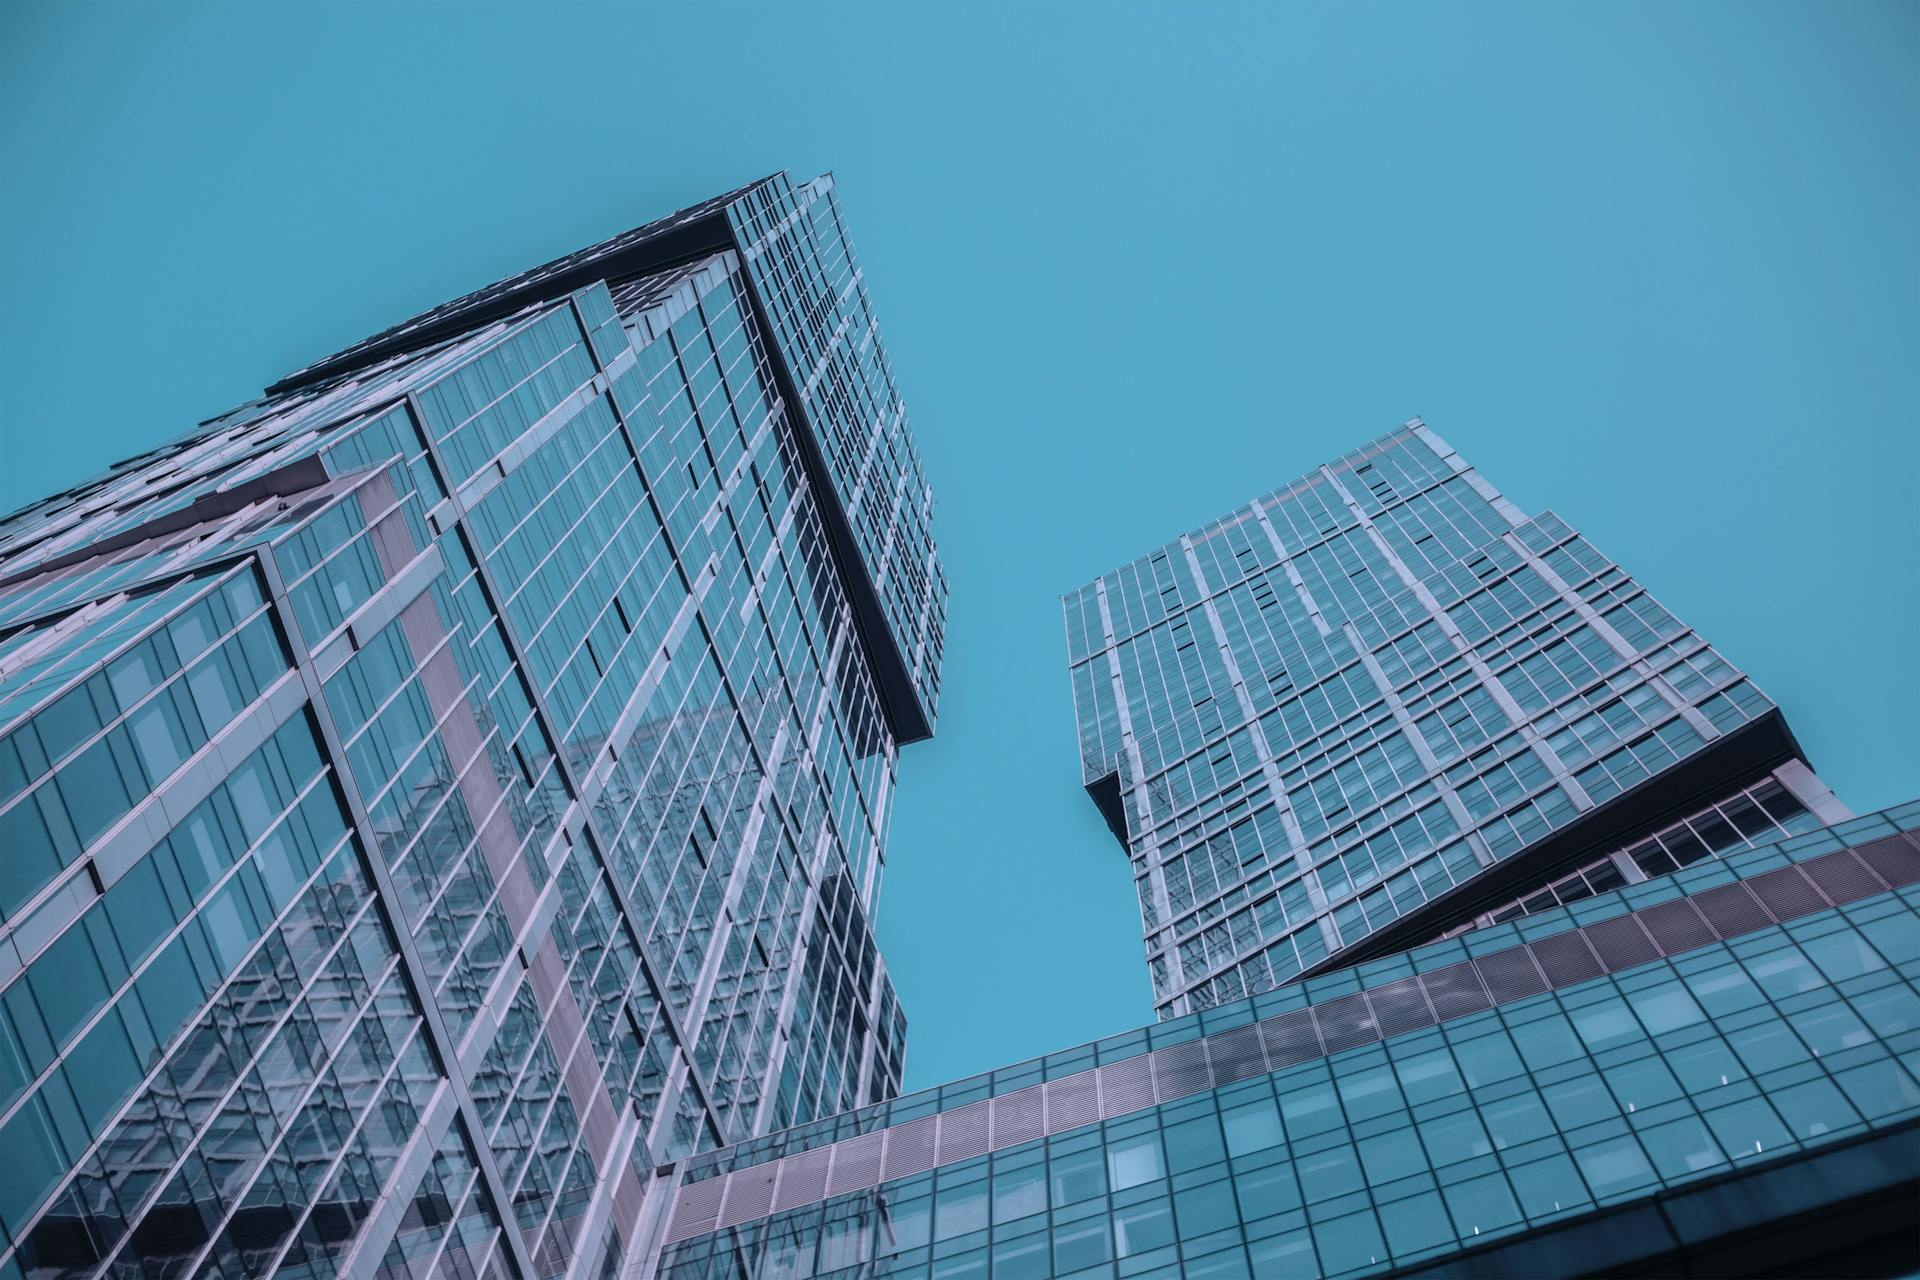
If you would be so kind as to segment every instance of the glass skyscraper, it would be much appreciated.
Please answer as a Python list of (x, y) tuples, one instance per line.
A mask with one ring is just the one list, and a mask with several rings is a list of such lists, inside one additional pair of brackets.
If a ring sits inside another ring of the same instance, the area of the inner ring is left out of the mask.
[(1557, 517), (1525, 517), (1418, 421), (1068, 596), (1065, 607), (1085, 784), (1129, 855), (1161, 1022), (903, 1099), (904, 1019), (872, 937), (897, 752), (935, 725), (946, 590), (930, 534), (931, 498), (829, 180), (773, 177), (446, 304), (287, 377), (254, 402), (0, 523), (0, 1280), (483, 1277), (986, 1280), (1612, 1274), (1893, 1274), (1919, 1269), (1912, 1210), (1920, 1175), (1920, 802), (1856, 819), (1811, 773), (1778, 708)]
[(1161, 1023), (682, 1161), (658, 1272), (675, 1280), (1166, 1278), (1285, 1280), (1353, 1276), (1906, 1275), (1920, 1267), (1920, 802), (1855, 819), (1812, 774), (1774, 704), (1590, 545), (1550, 513), (1528, 519), (1418, 421), (1065, 598), (1085, 783), (1129, 855), (1140, 898)]
[(1158, 1011), (1173, 1017), (1457, 931), (1552, 907), (1850, 816), (1808, 767), (1779, 710), (1727, 661), (1551, 511), (1529, 519), (1419, 419), (1088, 585), (1064, 600), (1084, 782), (1132, 859)]
[(898, 1092), (905, 1021), (871, 934), (898, 748), (933, 731), (947, 590), (930, 534), (931, 499), (829, 177), (798, 185), (771, 177), (445, 305), (282, 380), (262, 398), (0, 522), (0, 1277), (613, 1276), (641, 1265), (667, 1198), (656, 1171), (695, 1152), (886, 1099)]

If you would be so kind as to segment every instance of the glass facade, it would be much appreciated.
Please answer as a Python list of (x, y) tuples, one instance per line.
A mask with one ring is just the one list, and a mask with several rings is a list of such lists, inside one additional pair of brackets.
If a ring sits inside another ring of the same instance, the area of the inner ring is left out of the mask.
[[(1677, 1273), (1660, 1265), (1709, 1242), (1684, 1236), (1685, 1212), (1644, 1230), (1620, 1230), (1636, 1206), (1686, 1193), (1728, 1231), (1761, 1231), (1782, 1206), (1750, 1192), (1784, 1169), (1794, 1210), (1889, 1190), (1898, 1198), (1867, 1233), (1903, 1233), (1911, 1263), (1911, 1199), (1920, 1129), (1920, 803), (1914, 803), (1399, 954), (921, 1095), (773, 1148), (766, 1141), (692, 1161), (677, 1200), (660, 1274), (675, 1277), (1301, 1277), (1407, 1273), (1448, 1258), (1457, 1274)], [(1572, 1253), (1562, 1234), (1602, 1221), (1607, 1239)], [(1837, 1248), (1839, 1214), (1823, 1240), (1800, 1234), (1797, 1247)], [(1806, 1256), (1775, 1242), (1765, 1268)], [(1517, 1265), (1501, 1248), (1533, 1248)]]
[(903, 1098), (904, 1017), (873, 936), (899, 748), (934, 731), (946, 605), (927, 484), (829, 176), (797, 186), (778, 174), (437, 307), (291, 375), (250, 403), (0, 523), (0, 1280), (304, 1277), (1289, 1277), (1687, 1269), (1777, 1269), (1818, 1251), (1878, 1268), (1920, 1177), (1920, 802), (1855, 820), (1809, 770), (1777, 707), (1557, 516), (1525, 517), (1418, 420), (1065, 599), (1085, 783), (1133, 863), (1160, 1023)]
[(1920, 805), (1854, 819), (1809, 769), (1779, 712), (1749, 681), (1554, 515), (1524, 516), (1419, 421), (1065, 598), (1085, 784), (1134, 863), (1161, 1020), (1155, 1025), (695, 1156), (680, 1164), (656, 1273), (684, 1280), (899, 1276), (954, 1280), (1611, 1274), (1903, 1274), (1920, 1254), (1910, 1222), (1920, 1160)]
[(1448, 932), (1450, 936), (1574, 902), (1643, 877), (1657, 877), (1703, 859), (1757, 846), (1775, 838), (1816, 829), (1823, 824), (1790, 789), (1772, 776), (1764, 781), (1708, 806), (1624, 849), (1590, 862), (1519, 899), (1482, 914)]
[(900, 1083), (905, 1020), (872, 937), (899, 746), (932, 732), (946, 591), (930, 532), (931, 498), (829, 178), (795, 186), (781, 174), (448, 304), (291, 376), (258, 400), (0, 522), (0, 1240), (0, 1276), (610, 1276), (638, 1265), (663, 1206), (655, 1171), (692, 1153), (893, 1097)]
[[(1556, 882), (1550, 901), (1652, 876), (1699, 858), (1848, 815), (1806, 767), (1776, 708), (1736, 669), (1553, 513), (1528, 518), (1418, 420), (1064, 597), (1065, 617), (1084, 780), (1132, 859), (1157, 1006), (1164, 1017), (1208, 1007), (1504, 914)], [(1647, 852), (1647, 839), (1679, 813), (1715, 814), (1708, 833), (1681, 825), (1666, 856)]]

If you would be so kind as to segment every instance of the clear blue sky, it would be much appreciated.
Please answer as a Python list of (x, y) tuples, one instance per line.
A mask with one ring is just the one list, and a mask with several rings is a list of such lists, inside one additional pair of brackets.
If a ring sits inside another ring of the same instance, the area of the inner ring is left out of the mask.
[(272, 378), (438, 301), (769, 171), (834, 169), (939, 502), (936, 530), (954, 587), (940, 736), (905, 751), (879, 935), (911, 1017), (908, 1085), (927, 1085), (1152, 1020), (1126, 861), (1079, 788), (1057, 594), (1419, 413), (1527, 510), (1558, 509), (1783, 703), (1818, 770), (1860, 810), (1920, 795), (1920, 428), (1915, 409), (1920, 323), (1920, 7), (1911, 3), (1138, 5), (821, 6), (130, 4), (0, 1), (0, 507), (11, 508), (253, 395)]

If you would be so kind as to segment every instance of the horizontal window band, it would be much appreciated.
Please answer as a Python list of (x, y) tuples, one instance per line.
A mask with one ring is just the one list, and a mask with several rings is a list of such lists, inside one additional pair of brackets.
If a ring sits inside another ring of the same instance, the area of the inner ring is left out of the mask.
[(1898, 833), (1471, 959), (1130, 1058), (687, 1185), (681, 1191), (664, 1241), (669, 1245), (781, 1212), (1139, 1111), (1534, 996), (1755, 932), (1920, 882), (1920, 841)]

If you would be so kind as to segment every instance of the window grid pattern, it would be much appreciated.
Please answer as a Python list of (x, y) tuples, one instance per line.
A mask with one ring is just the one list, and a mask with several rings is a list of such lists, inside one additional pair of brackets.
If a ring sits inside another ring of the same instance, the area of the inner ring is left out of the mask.
[(1273, 988), (1550, 835), (1773, 709), (1771, 702), (1553, 514), (1526, 520), (1418, 421), (1068, 596), (1063, 602), (1085, 781), (1115, 789), (1140, 897), (1146, 955), (1163, 1018)]
[[(698, 1182), (994, 1098), (1020, 1093), (1035, 1085), (1059, 1081), (1276, 1018), (1298, 1021), (1305, 1010), (1379, 988), (1401, 989), (1407, 979), (1419, 977), (1431, 988), (1427, 1007), (1442, 1019), (1473, 1010), (1447, 1001), (1445, 976), (1427, 982), (1425, 975), (1460, 971), (1461, 965), (1555, 935), (1638, 913), (1670, 911), (1675, 900), (1714, 894), (1726, 886), (1850, 850), (1873, 868), (1872, 876), (1833, 878), (1826, 869), (1817, 870), (1822, 882), (1836, 885), (1828, 896), (1782, 900), (1791, 917), (1913, 883), (1920, 835), (1920, 800), (1887, 811), (1773, 843), (1577, 903), (1321, 975), (1261, 995), (1165, 1021), (843, 1115), (692, 1158), (687, 1165), (687, 1182)], [(1765, 910), (1728, 912), (1715, 907), (1729, 938), (1776, 922)], [(1712, 927), (1677, 935), (1669, 924), (1659, 926), (1672, 954), (1713, 941)], [(1322, 1041), (1308, 1036), (1299, 1052), (1322, 1052)]]
[[(1920, 1087), (1906, 1062), (1920, 1041), (1913, 903), (1856, 874), (1868, 864), (1920, 878), (1920, 847), (1883, 821), (1859, 849), (1752, 872), (1745, 883), (1774, 912), (1716, 928), (1726, 903), (1710, 889), (1666, 901), (1667, 919), (1643, 911), (1534, 939), (1530, 983), (1481, 954), (1478, 1001), (1461, 1002), (1454, 966), (1317, 1003), (1308, 1010), (1153, 1053), (1147, 1073), (1123, 1060), (1101, 1068), (1087, 1104), (1067, 1096), (1068, 1079), (1046, 1086), (1041, 1128), (1023, 1131), (1015, 1093), (986, 1108), (994, 1132), (1006, 1111), (1013, 1141), (943, 1159), (949, 1127), (964, 1135), (980, 1103), (949, 1109), (911, 1162), (893, 1168), (894, 1129), (877, 1161), (850, 1142), (789, 1194), (798, 1166), (790, 1156), (773, 1180), (773, 1217), (727, 1225), (737, 1172), (722, 1196), (684, 1194), (663, 1273), (695, 1277), (760, 1266), (756, 1274), (806, 1274), (809, 1267), (865, 1265), (878, 1274), (918, 1275), (969, 1264), (980, 1274), (1065, 1274), (1116, 1262), (1143, 1275), (1367, 1274), (1894, 1123), (1920, 1113)], [(843, 1148), (878, 1187), (861, 1195), (834, 1180)], [(1667, 958), (1646, 931), (1633, 953), (1618, 929), (1626, 921), (1673, 939)], [(1809, 904), (1788, 902), (1782, 876), (1828, 887)], [(1670, 912), (1696, 910), (1690, 943)]]
[[(60, 1168), (25, 1168), (0, 1199), (0, 1272), (90, 1274), (144, 1256), (156, 1277), (190, 1265), (233, 1280), (277, 1266), (327, 1275), (344, 1260), (473, 1275), (618, 1269), (653, 1165), (724, 1141), (887, 1098), (898, 1092), (906, 1024), (872, 937), (898, 746), (876, 689), (876, 639), (905, 653), (929, 721), (937, 688), (945, 589), (929, 532), (931, 501), (829, 181), (794, 190), (783, 176), (694, 211), (745, 246), (649, 276), (516, 294), (549, 267), (499, 286), (521, 309), (267, 397), (0, 523), (0, 815), (27, 854), (0, 871), (0, 996), (40, 1019), (82, 946), (114, 940), (102, 912), (161, 864), (148, 835), (229, 782), (250, 745), (310, 716), (352, 839), (332, 852), (328, 876), (370, 860), (357, 909), (394, 937), (383, 959), (354, 942), (368, 976), (335, 1020), (358, 1054), (312, 1136), (163, 1127), (166, 1230), (103, 1178), (55, 1189)], [(78, 1160), (123, 1072), (104, 1032), (70, 1042), (4, 1016), (1, 1123), (60, 1130), (47, 1158)], [(893, 636), (856, 627), (826, 509), (847, 509)], [(230, 917), (225, 901), (184, 907), (194, 976), (229, 981), (244, 957), (197, 941)], [(214, 1152), (296, 1182), (237, 1209)], [(220, 858), (241, 859), (250, 829), (229, 822), (210, 837)], [(166, 1036), (129, 1030), (131, 1060), (149, 1070)], [(281, 900), (249, 887), (241, 920), (270, 921)], [(803, 454), (826, 451), (833, 493), (820, 492)], [(303, 1050), (283, 1073), (327, 1069), (327, 1056)], [(101, 1064), (93, 1093), (62, 1064)], [(220, 1024), (236, 1071), (251, 1061)]]
[(727, 209), (776, 342), (790, 362), (805, 418), (819, 440), (833, 486), (839, 494), (929, 723), (936, 714), (948, 588), (931, 536), (932, 497), (838, 201), (831, 174), (795, 188), (783, 179), (757, 186)]
[[(241, 1274), (329, 1267), (347, 1248), (334, 1223), (360, 1214), (380, 1194), (442, 1081), (421, 1036), (421, 1023), (308, 719), (289, 720), (45, 952), (1, 998), (14, 1061), (51, 1063), (24, 1093), (12, 1086), (0, 1135), (9, 1154), (8, 1199), (0, 1209), (18, 1268), (33, 1275), (144, 1266), (165, 1274), (202, 1265)], [(471, 1227), (469, 1248), (482, 1264), (497, 1253), (497, 1232)], [(471, 1199), (473, 1178), (452, 1151), (446, 1172), (466, 1177), (453, 1206)]]
[[(1772, 778), (1745, 788), (1609, 856), (1596, 860), (1526, 896), (1482, 914), (1443, 935), (1450, 936), (1579, 901), (1627, 884), (1629, 874), (1654, 879), (1708, 858), (1716, 858), (1819, 828), (1819, 820), (1779, 781)], [(1622, 870), (1623, 859), (1630, 863), (1632, 870)]]
[[(84, 876), (87, 850), (165, 782), (288, 671), (289, 664), (265, 608), (257, 577), (246, 570), (188, 579), (146, 598), (122, 601), (100, 615), (105, 635), (120, 637), (88, 676), (49, 700), (25, 680), (21, 704), (43, 703), (0, 741), (0, 908), (0, 920), (18, 925)], [(62, 686), (64, 671), (58, 667), (42, 671), (44, 685)], [(129, 626), (108, 622), (116, 613), (128, 615)]]

